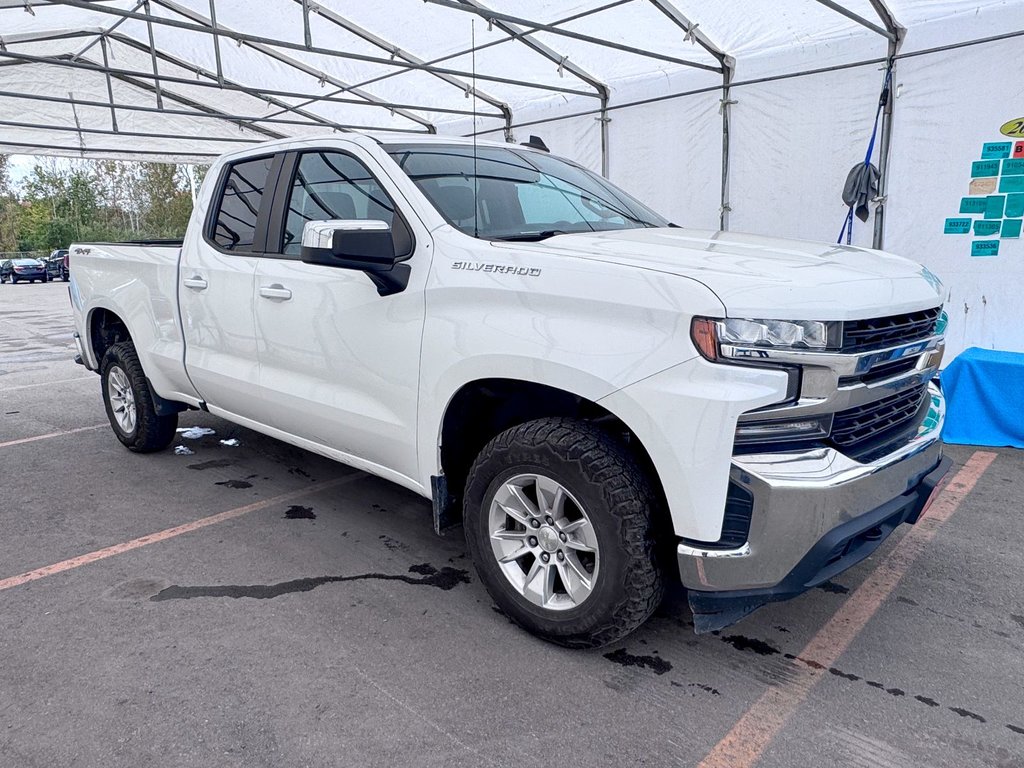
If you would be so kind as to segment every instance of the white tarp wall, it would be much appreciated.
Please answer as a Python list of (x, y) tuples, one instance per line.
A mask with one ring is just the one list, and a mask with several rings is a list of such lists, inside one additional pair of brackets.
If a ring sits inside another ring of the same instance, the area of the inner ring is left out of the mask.
[[(1024, 352), (1024, 239), (1002, 239), (998, 257), (971, 257), (972, 234), (943, 235), (945, 218), (958, 217), (961, 198), (968, 195), (972, 162), (980, 159), (984, 142), (1011, 141), (998, 132), (1003, 123), (1024, 115), (1024, 37), (1016, 36), (952, 48), (947, 47), (1024, 30), (1024, 3), (908, 3), (901, 22), (910, 26), (893, 74), (894, 120), (884, 238), (884, 249), (921, 261), (942, 279), (948, 290), (949, 329), (946, 362), (969, 345)], [(844, 28), (839, 37), (796, 47), (772, 47), (743, 56), (740, 40), (730, 51), (738, 51), (731, 120), (729, 229), (835, 243), (847, 212), (840, 195), (850, 167), (864, 159), (884, 77), (885, 39), (872, 33)], [(686, 71), (621, 86), (611, 107), (609, 178), (685, 227), (717, 228), (719, 219), (722, 135), (718, 90), (619, 109), (616, 104), (715, 85), (715, 75)], [(537, 133), (556, 151), (600, 170), (599, 123), (591, 116), (516, 128), (517, 141)], [(855, 220), (853, 244), (871, 247), (875, 216), (865, 223)], [(544, 120), (552, 109), (547, 105), (517, 111), (517, 121)], [(830, 69), (834, 70), (777, 79), (778, 74)], [(876, 140), (873, 162), (878, 163), (880, 146)], [(869, 58), (872, 63), (845, 66)], [(472, 130), (460, 121), (460, 132)]]
[[(718, 50), (736, 60), (731, 93), (727, 225), (728, 229), (835, 242), (846, 213), (840, 194), (849, 168), (862, 161), (871, 133), (889, 44), (885, 37), (836, 11), (838, 7), (882, 27), (876, 6), (886, 7), (906, 30), (893, 77), (894, 114), (883, 246), (924, 263), (947, 283), (950, 317), (948, 358), (970, 345), (1024, 352), (1018, 301), (1024, 290), (1024, 239), (998, 237), (998, 256), (971, 257), (974, 234), (942, 234), (947, 217), (983, 220), (984, 213), (960, 214), (960, 200), (969, 194), (972, 168), (986, 142), (1005, 140), (998, 128), (1024, 113), (1024, 0), (672, 0), (487, 0), (489, 11), (558, 26), (570, 36), (465, 12), (479, 0), (392, 0), (380, 4), (357, 0), (106, 0), (88, 5), (77, 0), (0, 0), (0, 151), (143, 159), (196, 160), (274, 136), (302, 136), (355, 128), (470, 134), (502, 141), (506, 114), (511, 114), (516, 142), (537, 133), (554, 150), (599, 171), (685, 227), (718, 228), (721, 213), (723, 128)], [(855, 224), (853, 243), (871, 245), (875, 217)], [(607, 89), (607, 124), (600, 123), (601, 87)], [(208, 34), (215, 7), (220, 37)]]

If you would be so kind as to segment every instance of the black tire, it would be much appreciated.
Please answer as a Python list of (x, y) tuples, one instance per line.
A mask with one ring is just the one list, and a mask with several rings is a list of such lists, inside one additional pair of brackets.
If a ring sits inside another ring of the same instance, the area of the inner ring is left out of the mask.
[(19, 281), (18, 279), (12, 276), (11, 279), (12, 286), (13, 284), (17, 284)]
[[(104, 355), (101, 365), (101, 387), (105, 409), (112, 428), (119, 441), (133, 452), (144, 453), (156, 452), (165, 449), (174, 440), (179, 414), (158, 415), (155, 410), (153, 396), (132, 342), (126, 341), (112, 345)], [(126, 431), (118, 422), (113, 410), (110, 395), (110, 374), (116, 367), (126, 375), (135, 402), (135, 423), (131, 431)]]
[(46, 283), (48, 282), (48, 277), (46, 276), (44, 276), (41, 280), (40, 282), (45, 284)]
[[(482, 582), (500, 609), (516, 623), (545, 640), (571, 648), (595, 648), (617, 641), (644, 623), (660, 604), (664, 588), (661, 569), (658, 565), (652, 523), (661, 503), (649, 479), (625, 448), (591, 423), (565, 418), (545, 418), (519, 425), (500, 434), (485, 446), (469, 471), (464, 498), (464, 525), (467, 544)], [(491, 547), (488, 517), (492, 499), (507, 480), (521, 474), (540, 473), (564, 487), (585, 509), (598, 543), (601, 561), (591, 593), (576, 606), (562, 610), (547, 609), (528, 600), (505, 577)]]

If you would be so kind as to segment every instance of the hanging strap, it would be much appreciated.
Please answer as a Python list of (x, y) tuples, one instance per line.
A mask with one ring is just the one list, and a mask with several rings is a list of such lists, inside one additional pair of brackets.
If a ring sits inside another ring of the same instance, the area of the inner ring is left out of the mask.
[[(891, 58), (887, 64), (886, 72), (877, 108), (871, 135), (864, 159), (864, 166), (870, 165), (877, 134), (881, 114), (889, 99), (893, 62)], [(854, 206), (850, 206), (842, 228), (836, 242), (842, 244), (844, 237), (847, 245), (851, 244), (854, 219)]]

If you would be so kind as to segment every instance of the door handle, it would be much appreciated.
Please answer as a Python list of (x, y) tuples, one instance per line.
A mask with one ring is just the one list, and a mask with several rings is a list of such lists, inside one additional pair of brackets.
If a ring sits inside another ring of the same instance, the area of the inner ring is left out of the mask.
[(286, 300), (290, 300), (292, 296), (292, 292), (278, 283), (267, 286), (261, 286), (259, 292), (262, 297), (273, 299)]
[(186, 287), (197, 290), (205, 290), (208, 286), (207, 281), (198, 275), (193, 275), (192, 277), (183, 279), (183, 283)]

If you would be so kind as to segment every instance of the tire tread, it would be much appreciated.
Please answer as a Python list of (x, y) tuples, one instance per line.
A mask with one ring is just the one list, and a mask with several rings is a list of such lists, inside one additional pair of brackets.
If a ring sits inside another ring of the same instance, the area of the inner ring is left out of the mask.
[[(539, 419), (508, 429), (491, 440), (483, 449), (471, 469), (467, 480), (466, 515), (472, 514), (469, 489), (482, 481), (480, 473), (514, 448), (552, 448), (568, 462), (575, 465), (581, 476), (589, 478), (608, 502), (608, 511), (617, 522), (619, 543), (627, 558), (620, 598), (599, 622), (574, 635), (556, 636), (548, 635), (544, 638), (571, 648), (593, 648), (610, 644), (630, 633), (647, 620), (660, 604), (664, 590), (662, 573), (657, 563), (651, 523), (653, 511), (659, 502), (650, 481), (624, 446), (594, 424), (576, 419), (558, 417)], [(527, 626), (517, 616), (511, 615), (513, 621), (536, 633), (536, 627)]]
[[(131, 451), (139, 453), (149, 453), (163, 450), (173, 441), (178, 421), (178, 414), (160, 415), (156, 413), (153, 395), (132, 341), (123, 341), (112, 345), (104, 354), (102, 367), (104, 404), (113, 430), (120, 441)], [(134, 436), (125, 436), (116, 425), (110, 409), (106, 388), (106, 377), (109, 367), (117, 363), (123, 368), (131, 383), (136, 400), (136, 428)]]

